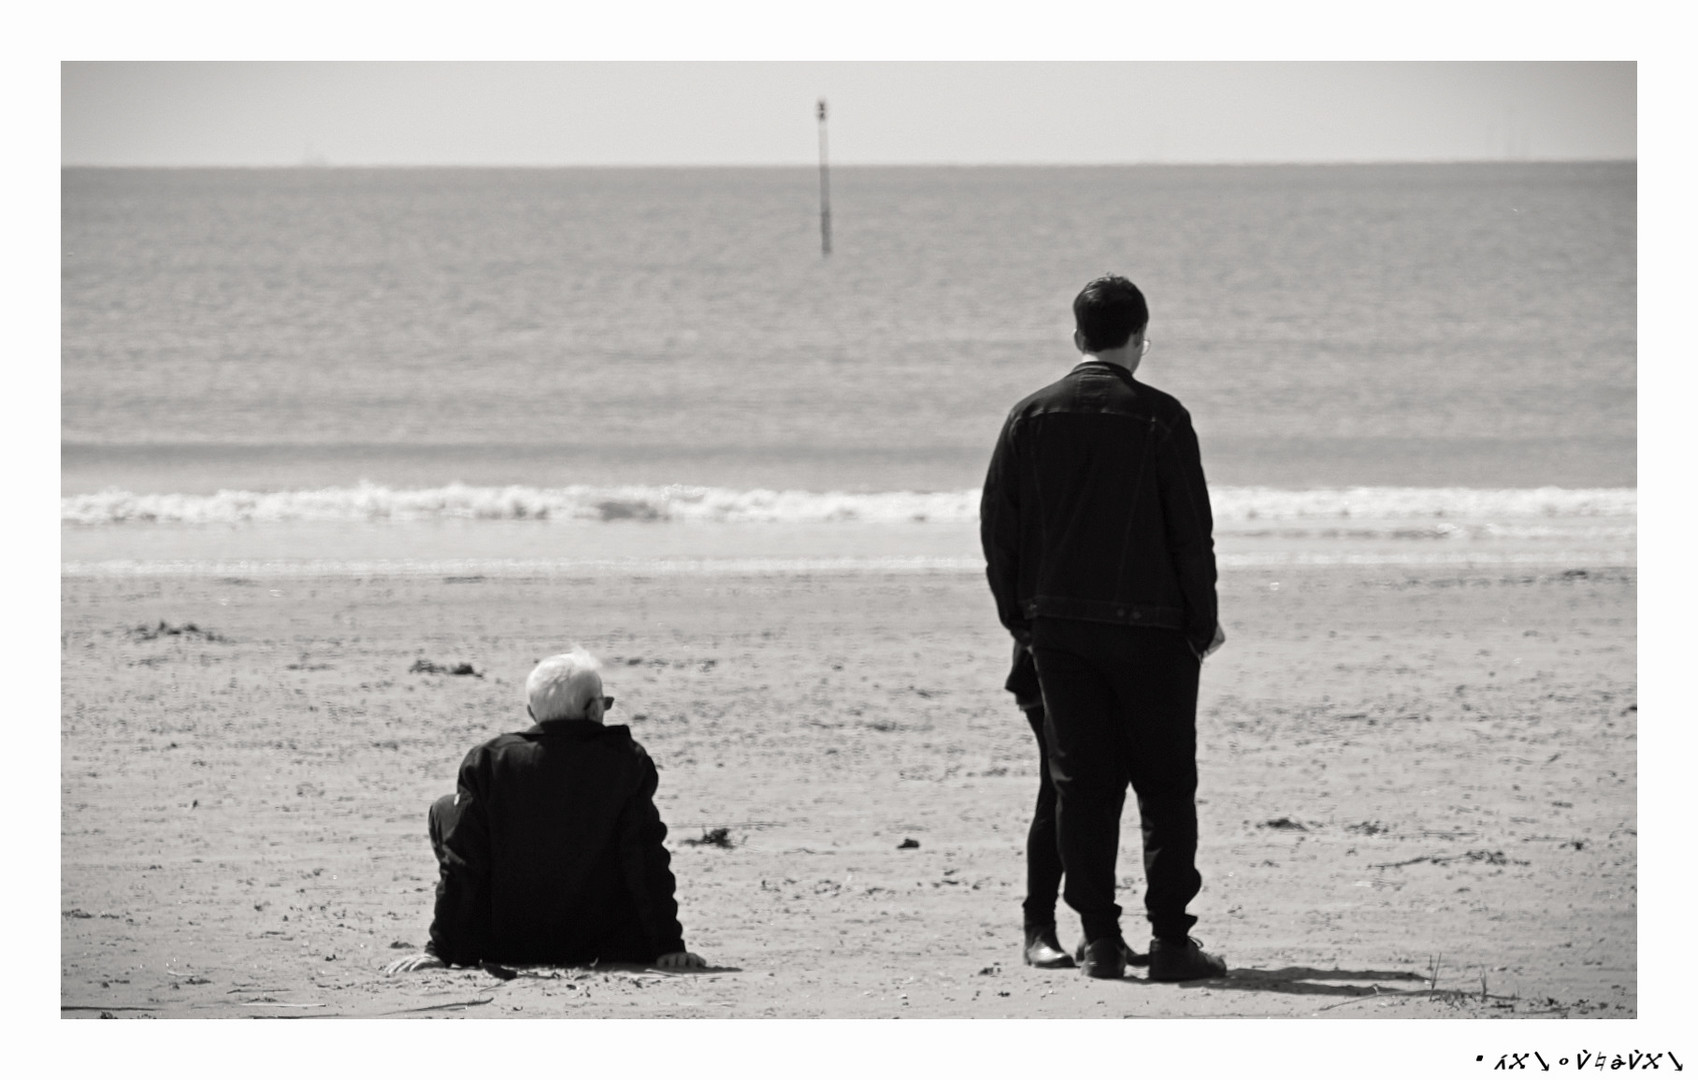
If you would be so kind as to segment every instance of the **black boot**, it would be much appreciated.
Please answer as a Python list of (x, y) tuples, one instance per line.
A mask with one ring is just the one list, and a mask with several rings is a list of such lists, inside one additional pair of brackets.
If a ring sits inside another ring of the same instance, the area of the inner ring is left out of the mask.
[(1173, 941), (1151, 939), (1149, 980), (1156, 982), (1179, 982), (1224, 977), (1228, 968), (1223, 959), (1202, 950), (1196, 939)]
[(1059, 945), (1055, 924), (1026, 927), (1023, 957), (1026, 965), (1044, 969), (1069, 968), (1074, 966), (1074, 960)]

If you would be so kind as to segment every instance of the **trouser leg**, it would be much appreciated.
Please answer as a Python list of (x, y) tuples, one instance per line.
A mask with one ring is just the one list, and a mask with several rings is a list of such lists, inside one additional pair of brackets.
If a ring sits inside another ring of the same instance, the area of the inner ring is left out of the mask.
[(1121, 718), (1113, 687), (1087, 656), (1081, 655), (1067, 633), (1046, 633), (1046, 624), (1062, 620), (1039, 620), (1034, 627), (1033, 653), (1041, 681), (1046, 712), (1050, 772), (1055, 787), (1059, 845), (1065, 876), (1064, 899), (1079, 914), (1087, 942), (1118, 934), (1121, 909), (1115, 902), (1115, 880), (1121, 814), (1128, 782)]
[(1183, 939), (1196, 920), (1185, 910), (1202, 886), (1194, 861), (1197, 848), (1195, 726), (1199, 663), (1179, 632), (1045, 618), (1034, 623), (1034, 648), (1052, 731), (1052, 771), (1055, 775), (1067, 902), (1080, 912), (1089, 939), (1103, 936), (1114, 893), (1113, 865), (1118, 843), (1118, 817), (1128, 782), (1139, 802), (1147, 887), (1144, 905), (1155, 937)]
[(1146, 884), (1145, 907), (1154, 937), (1182, 941), (1197, 920), (1185, 910), (1201, 889), (1201, 878), (1195, 864), (1198, 836), (1195, 794), (1197, 785), (1195, 716), (1200, 665), (1180, 635), (1145, 631), (1126, 664), (1118, 668), (1122, 699), (1132, 703), (1130, 711), (1128, 771), (1140, 814)]
[(1024, 711), (1037, 743), (1039, 787), (1027, 839), (1026, 892), (1023, 906), (1024, 924), (1027, 929), (1054, 925), (1055, 909), (1063, 873), (1057, 832), (1055, 787), (1050, 775), (1044, 709), (1040, 706)]
[(450, 794), (439, 797), (430, 805), (427, 816), (429, 838), (438, 866), (436, 890), (436, 905), (429, 931), (430, 940), (429, 951), (446, 960), (460, 962), (466, 958), (458, 951), (466, 947), (466, 942), (457, 939), (462, 936), (457, 930), (458, 924), (451, 899), (452, 887), (445, 838), (453, 831), (461, 815), (456, 795)]
[(458, 821), (460, 816), (457, 794), (449, 794), (440, 797), (432, 803), (428, 813), (428, 823), (430, 840), (439, 865), (446, 864), (446, 852), (444, 846), (444, 839)]

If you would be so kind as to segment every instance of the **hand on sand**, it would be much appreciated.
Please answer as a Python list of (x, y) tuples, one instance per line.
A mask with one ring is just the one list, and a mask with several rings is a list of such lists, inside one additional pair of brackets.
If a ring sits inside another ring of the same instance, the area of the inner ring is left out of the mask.
[(401, 958), (387, 965), (384, 969), (385, 974), (392, 975), (430, 968), (440, 968), (448, 966), (437, 957), (429, 953), (418, 953)]
[(702, 969), (707, 967), (705, 960), (698, 955), (691, 952), (672, 952), (660, 956), (655, 963), (656, 967), (667, 970)]

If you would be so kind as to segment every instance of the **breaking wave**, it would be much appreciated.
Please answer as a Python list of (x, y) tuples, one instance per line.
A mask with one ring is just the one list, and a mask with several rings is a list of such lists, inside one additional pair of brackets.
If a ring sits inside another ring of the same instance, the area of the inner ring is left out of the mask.
[[(729, 489), (678, 485), (607, 487), (476, 487), (458, 484), (426, 489), (400, 489), (366, 483), (355, 487), (272, 492), (222, 491), (210, 495), (144, 494), (115, 491), (61, 497), (61, 525), (93, 527), (139, 523), (230, 524), (300, 521), (422, 521), (455, 519), (512, 521), (794, 523), (966, 523), (978, 520), (980, 491), (850, 493)], [(1463, 523), (1515, 522), (1495, 528), (1535, 528), (1534, 519), (1629, 518), (1637, 516), (1636, 488), (1571, 489), (1551, 487), (1528, 489), (1412, 488), (1375, 487), (1288, 489), (1261, 487), (1215, 487), (1211, 493), (1216, 522), (1243, 529), (1301, 523), (1304, 528), (1349, 528), (1352, 522), (1414, 521), (1437, 539)]]

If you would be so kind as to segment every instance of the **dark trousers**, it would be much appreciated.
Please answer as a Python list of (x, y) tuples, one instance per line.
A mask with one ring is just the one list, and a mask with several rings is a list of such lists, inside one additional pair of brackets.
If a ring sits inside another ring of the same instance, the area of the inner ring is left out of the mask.
[(1032, 646), (1047, 714), (1050, 771), (1056, 789), (1059, 844), (1066, 880), (1064, 899), (1079, 914), (1087, 941), (1119, 934), (1121, 908), (1114, 902), (1121, 813), (1129, 783), (1136, 797), (1141, 819), (1146, 886), (1145, 907), (1154, 937), (1183, 941), (1196, 920), (1185, 910), (1202, 885), (1194, 863), (1197, 843), (1195, 720), (1200, 663), (1180, 631), (1046, 618), (1034, 620)]
[(1024, 926), (1030, 930), (1055, 924), (1055, 909), (1063, 875), (1063, 866), (1058, 845), (1055, 789), (1050, 773), (1045, 724), (1045, 710), (1040, 706), (1024, 710), (1037, 742), (1039, 759), (1039, 787), (1027, 841), (1027, 864), (1026, 893), (1023, 905)]
[(459, 820), (460, 814), (456, 795), (451, 793), (440, 797), (430, 806), (428, 814), (429, 837), (440, 867), (447, 865), (444, 837)]

